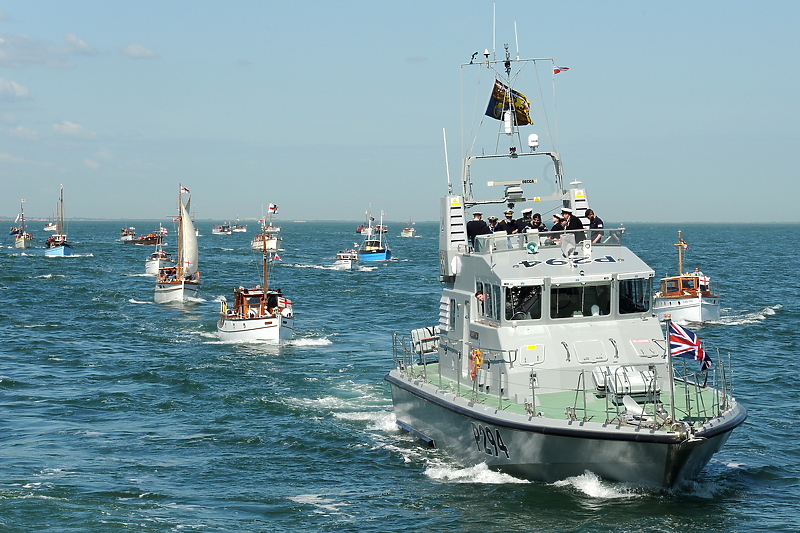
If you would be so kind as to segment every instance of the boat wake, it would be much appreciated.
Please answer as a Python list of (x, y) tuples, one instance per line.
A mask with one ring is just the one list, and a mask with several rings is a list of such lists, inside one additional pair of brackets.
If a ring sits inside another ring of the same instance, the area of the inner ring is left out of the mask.
[(127, 300), (129, 303), (138, 304), (154, 304), (154, 302), (152, 301), (141, 301), (131, 298)]
[(723, 325), (736, 325), (755, 324), (765, 321), (767, 318), (776, 314), (776, 310), (784, 308), (779, 303), (778, 305), (770, 306), (763, 308), (754, 312), (737, 315), (722, 316), (718, 321), (710, 321), (706, 324)]
[(477, 465), (465, 468), (461, 468), (442, 465), (430, 466), (425, 470), (425, 474), (433, 480), (457, 483), (507, 484), (513, 483), (522, 484), (530, 483), (530, 481), (516, 478), (510, 475), (494, 471), (489, 469), (485, 462)]
[(609, 482), (603, 480), (594, 473), (587, 471), (582, 475), (569, 478), (553, 483), (553, 486), (560, 487), (571, 487), (581, 492), (590, 497), (605, 500), (609, 499), (632, 498), (640, 497), (642, 495), (639, 489), (627, 484)]
[(325, 515), (340, 515), (344, 514), (340, 508), (348, 506), (349, 504), (345, 502), (337, 502), (320, 494), (304, 494), (291, 497), (288, 497), (289, 500), (299, 504), (309, 505), (316, 508), (318, 513)]
[(279, 341), (271, 339), (259, 339), (227, 340), (223, 341), (218, 339), (216, 334), (210, 333), (207, 336), (216, 340), (209, 343), (241, 345), (284, 345), (302, 347), (327, 346), (333, 344), (327, 337), (315, 338), (297, 338), (290, 340), (283, 340)]
[(286, 341), (285, 340), (285, 344), (302, 347), (307, 346), (328, 346), (334, 343), (326, 337), (321, 337), (319, 338), (296, 338), (292, 340)]

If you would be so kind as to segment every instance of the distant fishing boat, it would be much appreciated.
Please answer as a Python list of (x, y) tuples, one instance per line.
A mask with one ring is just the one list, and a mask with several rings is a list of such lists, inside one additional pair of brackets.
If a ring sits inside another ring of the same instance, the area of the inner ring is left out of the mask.
[(336, 258), (333, 264), (333, 268), (339, 270), (351, 270), (356, 269), (359, 258), (357, 250), (353, 249), (346, 250), (340, 251), (336, 254)]
[(60, 198), (57, 206), (56, 225), (56, 230), (54, 234), (46, 240), (45, 247), (45, 256), (53, 257), (56, 256), (69, 256), (73, 254), (71, 246), (67, 241), (67, 237), (65, 229), (64, 206), (64, 188), (62, 184), (60, 187)]
[(212, 235), (231, 235), (233, 231), (233, 226), (229, 223), (225, 223), (218, 225), (214, 225), (212, 228)]
[(246, 225), (239, 224), (241, 223), (237, 217), (236, 222), (232, 227), (232, 232), (246, 233), (247, 229)]
[(198, 269), (198, 251), (197, 238), (194, 225), (189, 214), (190, 195), (185, 205), (182, 201), (182, 193), (190, 194), (189, 189), (179, 185), (178, 204), (178, 240), (177, 261), (174, 266), (163, 266), (159, 268), (155, 287), (154, 302), (159, 303), (164, 303), (176, 301), (184, 301), (189, 298), (198, 296), (200, 284), (200, 273)]
[[(371, 216), (367, 227), (363, 229), (361, 233), (365, 238), (358, 250), (358, 256), (360, 261), (383, 261), (391, 259), (391, 250), (388, 245), (384, 236), (385, 231), (375, 231), (372, 225), (372, 218)], [(382, 211), (380, 223), (376, 228), (383, 228), (382, 220), (383, 213)]]
[(46, 223), (43, 229), (43, 231), (52, 232), (56, 232), (57, 230), (57, 224), (54, 222), (49, 222), (47, 223)]
[(15, 236), (15, 248), (20, 249), (26, 249), (32, 247), (34, 237), (32, 233), (27, 232), (25, 223), (24, 208), (25, 199), (21, 199), (21, 204), (20, 213), (14, 223), (19, 223), (20, 225), (16, 227), (12, 227), (10, 234)]
[(414, 237), (415, 235), (414, 221), (409, 220), (407, 226), (402, 229), (401, 233), (401, 237)]
[(148, 275), (157, 276), (160, 269), (174, 266), (174, 262), (170, 254), (164, 250), (161, 244), (158, 244), (156, 250), (149, 255), (145, 262), (145, 273)]
[(142, 234), (137, 237), (135, 227), (122, 228), (120, 240), (127, 244), (148, 245), (158, 245), (162, 243), (164, 235), (166, 234), (166, 230), (159, 224), (159, 229), (146, 235)]
[(683, 252), (689, 247), (682, 237), (682, 232), (678, 230), (678, 241), (676, 245), (678, 253), (678, 275), (661, 278), (659, 291), (655, 293), (654, 304), (654, 311), (660, 320), (665, 320), (668, 315), (675, 321), (695, 322), (699, 323), (720, 319), (720, 297), (719, 292), (709, 277), (705, 275), (697, 268), (692, 272), (683, 273)]
[[(217, 328), (220, 341), (276, 341), (291, 340), (294, 335), (294, 320), (292, 302), (283, 296), (282, 290), (278, 288), (271, 288), (269, 284), (269, 264), (280, 257), (266, 248), (265, 241), (262, 241), (262, 277), (261, 284), (248, 288), (241, 286), (233, 291), (233, 301), (230, 306), (225, 298), (221, 301), (221, 305)], [(266, 226), (262, 222), (262, 234), (266, 234)]]
[(387, 233), (388, 227), (383, 225), (382, 223), (378, 224), (373, 224), (375, 218), (371, 214), (371, 204), (370, 207), (365, 213), (365, 222), (356, 228), (356, 233), (360, 234), (364, 237), (368, 237), (380, 233)]
[(281, 228), (275, 225), (274, 217), (279, 207), (275, 204), (270, 203), (268, 208), (268, 224), (265, 225), (267, 218), (262, 218), (261, 223), (261, 232), (255, 235), (251, 241), (251, 249), (256, 250), (278, 251), (280, 249), (281, 239), (280, 234)]

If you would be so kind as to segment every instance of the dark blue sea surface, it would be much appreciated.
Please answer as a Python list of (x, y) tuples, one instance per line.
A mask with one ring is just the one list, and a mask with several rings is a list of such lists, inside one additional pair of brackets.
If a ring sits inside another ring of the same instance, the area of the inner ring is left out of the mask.
[[(144, 275), (144, 260), (153, 248), (121, 243), (119, 222), (71, 222), (67, 228), (77, 256), (45, 259), (42, 247), (19, 252), (5, 239), (0, 259), (0, 531), (161, 532), (349, 531), (564, 532), (702, 532), (797, 531), (800, 487), (800, 426), (792, 421), (800, 410), (797, 366), (800, 323), (796, 242), (798, 225), (629, 224), (625, 243), (657, 271), (657, 277), (677, 273), (677, 230), (689, 244), (684, 263), (686, 271), (697, 266), (721, 285), (723, 306), (722, 319), (695, 329), (702, 339), (732, 358), (735, 393), (750, 415), (698, 479), (666, 492), (601, 481), (591, 474), (552, 484), (519, 480), (478, 467), (462, 468), (440, 451), (426, 449), (395, 427), (389, 391), (382, 378), (391, 366), (391, 332), (435, 324), (438, 310), (438, 223), (418, 223), (416, 238), (398, 238), (402, 224), (391, 224), (388, 236), (395, 259), (351, 272), (332, 270), (335, 253), (359, 241), (354, 222), (284, 222), (282, 262), (273, 263), (272, 280), (295, 304), (296, 339), (284, 345), (218, 342), (215, 327), (220, 298), (237, 286), (259, 283), (259, 254), (249, 248), (255, 225), (245, 234), (211, 235), (211, 222), (199, 224), (201, 289), (198, 301), (164, 305), (153, 304), (154, 279)], [(158, 223), (130, 220), (140, 232), (152, 231)], [(38, 247), (47, 235), (33, 224)], [(174, 253), (174, 231), (166, 239)]]

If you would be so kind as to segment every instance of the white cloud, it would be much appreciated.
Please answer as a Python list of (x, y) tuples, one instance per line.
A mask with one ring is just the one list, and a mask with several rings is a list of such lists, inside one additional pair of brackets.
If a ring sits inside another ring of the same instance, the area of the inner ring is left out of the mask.
[(96, 137), (95, 133), (88, 130), (79, 124), (68, 121), (63, 121), (52, 126), (52, 131), (58, 135), (65, 137), (81, 139), (91, 139)]
[(22, 126), (18, 126), (8, 131), (9, 135), (16, 138), (24, 140), (34, 140), (38, 138), (38, 133), (34, 130), (29, 129)]
[(91, 47), (84, 41), (78, 37), (73, 34), (67, 34), (65, 38), (70, 48), (71, 53), (86, 55), (90, 55), (95, 53), (95, 50)]
[(101, 165), (97, 162), (87, 158), (87, 159), (84, 160), (84, 166), (91, 169), (98, 169)]
[(12, 155), (8, 153), (0, 153), (0, 162), (21, 163), (25, 163), (26, 160), (17, 156)]
[(27, 99), (31, 98), (28, 88), (14, 81), (0, 77), (0, 99), (4, 98), (15, 99)]
[(93, 55), (96, 51), (81, 39), (71, 33), (65, 36), (66, 44), (62, 45), (55, 45), (41, 39), (33, 38), (23, 34), (11, 34), (5, 33), (0, 40), (0, 67), (24, 68), (33, 65), (42, 65), (60, 68), (71, 68), (75, 66), (69, 56), (76, 55)]
[(126, 46), (122, 50), (124, 54), (130, 57), (139, 58), (154, 58), (159, 56), (155, 51), (138, 44), (131, 44)]

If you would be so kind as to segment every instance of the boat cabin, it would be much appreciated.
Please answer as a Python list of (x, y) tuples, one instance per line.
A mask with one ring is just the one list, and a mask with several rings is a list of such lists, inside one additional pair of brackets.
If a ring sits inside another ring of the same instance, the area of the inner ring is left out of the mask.
[(383, 251), (384, 249), (380, 240), (370, 240), (365, 241), (362, 248), (362, 252), (368, 252)]
[(685, 274), (687, 275), (675, 276), (661, 279), (659, 297), (674, 298), (681, 298), (701, 296), (706, 297), (713, 297), (711, 285), (709, 278), (701, 274)]
[(250, 318), (266, 316), (274, 316), (280, 312), (279, 306), (282, 295), (280, 289), (267, 291), (265, 297), (265, 290), (259, 285), (249, 288), (240, 287), (234, 291), (234, 299), (233, 306), (227, 309), (227, 315), (233, 317), (246, 318)]

